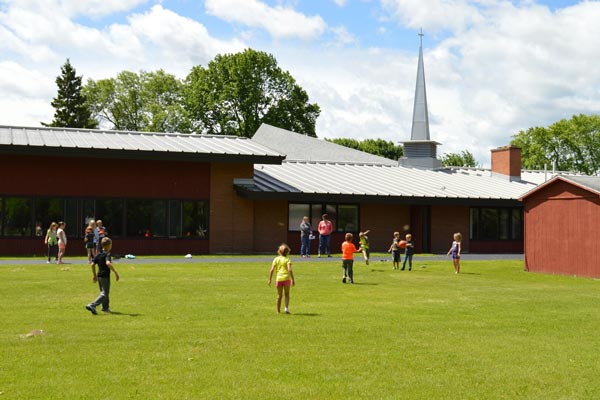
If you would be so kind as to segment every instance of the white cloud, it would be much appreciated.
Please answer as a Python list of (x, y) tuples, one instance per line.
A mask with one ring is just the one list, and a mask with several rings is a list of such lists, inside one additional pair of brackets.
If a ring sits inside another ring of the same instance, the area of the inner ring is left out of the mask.
[(347, 28), (343, 26), (332, 27), (331, 30), (335, 37), (334, 44), (336, 45), (345, 46), (357, 43), (357, 38), (347, 30)]
[(333, 0), (335, 4), (341, 7), (344, 7), (346, 5), (347, 1), (348, 0)]
[(313, 39), (319, 37), (325, 30), (326, 24), (320, 16), (307, 16), (292, 9), (287, 7), (279, 6), (271, 7), (261, 1), (255, 0), (205, 0), (205, 6), (207, 13), (215, 16), (229, 22), (239, 23), (243, 25), (266, 30), (271, 35), (276, 38), (284, 38), (297, 37), (303, 39)]
[(446, 30), (457, 32), (462, 30), (474, 24), (481, 23), (483, 19), (480, 9), (472, 4), (483, 4), (480, 1), (476, 2), (465, 0), (381, 0), (382, 6), (391, 13), (391, 16), (399, 21), (405, 26), (416, 29), (422, 27), (430, 31), (436, 32)]

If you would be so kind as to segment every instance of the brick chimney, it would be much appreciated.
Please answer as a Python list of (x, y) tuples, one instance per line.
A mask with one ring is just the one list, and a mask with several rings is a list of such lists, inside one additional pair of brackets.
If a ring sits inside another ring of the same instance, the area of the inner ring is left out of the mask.
[(506, 178), (512, 181), (521, 179), (521, 148), (510, 145), (490, 150), (491, 152), (491, 164), (492, 176), (496, 176)]

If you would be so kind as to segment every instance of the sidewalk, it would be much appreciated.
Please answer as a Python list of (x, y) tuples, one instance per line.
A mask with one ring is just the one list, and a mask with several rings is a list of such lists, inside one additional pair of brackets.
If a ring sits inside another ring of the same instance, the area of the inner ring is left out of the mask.
[[(275, 255), (262, 255), (234, 256), (225, 255), (219, 256), (205, 256), (199, 255), (190, 259), (183, 256), (140, 256), (133, 259), (127, 259), (123, 257), (117, 259), (113, 259), (113, 262), (121, 264), (173, 263), (215, 263), (258, 262), (271, 263)], [(523, 254), (462, 254), (461, 261), (479, 260), (523, 260)], [(55, 263), (47, 264), (45, 258), (36, 257), (32, 258), (21, 257), (15, 258), (0, 259), (0, 265), (56, 265)], [(342, 256), (338, 254), (330, 258), (326, 257), (320, 257), (302, 258), (298, 255), (292, 255), (291, 259), (294, 263), (311, 262), (326, 262), (339, 261)], [(415, 254), (412, 262), (429, 261), (439, 261), (450, 260), (450, 257), (446, 255), (423, 255)], [(65, 257), (65, 265), (87, 265), (87, 258), (83, 257)], [(382, 256), (376, 255), (371, 257), (371, 263), (387, 262), (391, 262), (391, 255)], [(363, 259), (357, 255), (354, 259), (360, 262)]]

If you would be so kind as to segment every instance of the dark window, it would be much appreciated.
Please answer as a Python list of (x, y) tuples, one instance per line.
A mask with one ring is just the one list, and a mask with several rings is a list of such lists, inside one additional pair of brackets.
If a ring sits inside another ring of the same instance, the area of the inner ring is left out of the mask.
[(201, 201), (183, 201), (183, 215), (182, 219), (183, 223), (183, 231), (185, 236), (198, 237), (203, 238), (207, 237), (208, 229), (208, 203)]
[(470, 238), (474, 240), (521, 240), (523, 236), (522, 209), (518, 208), (470, 208)]
[(37, 198), (34, 202), (35, 217), (34, 215), (36, 229), (35, 236), (44, 236), (49, 228), (51, 223), (63, 220), (64, 209), (64, 201), (61, 199)]
[(4, 198), (4, 236), (32, 236), (33, 232), (32, 225), (32, 199), (30, 198), (6, 197), (8, 198)]
[(124, 235), (123, 224), (124, 217), (123, 212), (123, 200), (107, 199), (102, 199), (100, 200), (96, 200), (96, 211), (95, 215), (97, 220), (102, 220), (102, 224), (106, 229), (109, 237), (119, 237)]
[(168, 233), (169, 237), (182, 237), (182, 212), (181, 201), (177, 200), (169, 200), (169, 231)]
[(348, 204), (327, 204), (315, 203), (311, 204), (301, 203), (289, 203), (288, 208), (288, 231), (299, 231), (299, 226), (304, 216), (308, 216), (314, 231), (318, 230), (318, 226), (322, 219), (322, 214), (327, 214), (329, 219), (333, 224), (335, 232), (357, 232), (359, 228), (359, 206)]
[(288, 231), (300, 231), (300, 225), (302, 221), (304, 216), (310, 216), (310, 204), (289, 204), (288, 221)]
[(0, 236), (2, 236), (4, 235), (3, 230), (4, 210), (3, 205), (3, 198), (0, 198)]

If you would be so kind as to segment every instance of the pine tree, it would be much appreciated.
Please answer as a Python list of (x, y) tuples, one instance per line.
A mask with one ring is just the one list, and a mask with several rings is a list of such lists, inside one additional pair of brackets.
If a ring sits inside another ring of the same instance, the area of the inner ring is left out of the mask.
[(58, 127), (81, 128), (88, 128), (90, 129), (98, 127), (98, 122), (92, 118), (90, 108), (82, 91), (82, 76), (77, 76), (74, 68), (68, 59), (61, 68), (61, 74), (56, 79), (58, 90), (57, 96), (53, 100), (51, 104), (55, 109), (54, 119), (50, 124), (42, 123), (43, 126)]

